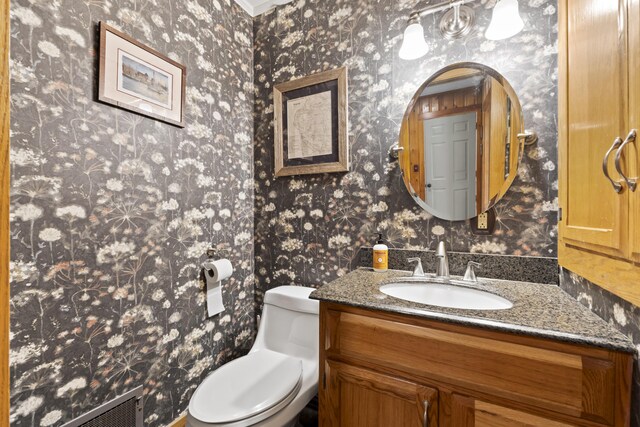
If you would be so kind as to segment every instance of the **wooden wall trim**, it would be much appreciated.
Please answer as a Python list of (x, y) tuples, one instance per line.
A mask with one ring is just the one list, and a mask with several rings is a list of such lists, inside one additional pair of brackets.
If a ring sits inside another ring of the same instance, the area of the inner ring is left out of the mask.
[(10, 248), (9, 217), (9, 178), (10, 174), (9, 161), (9, 139), (10, 111), (9, 92), (10, 88), (9, 69), (9, 0), (0, 0), (0, 15), (2, 19), (0, 26), (0, 199), (0, 333), (0, 425), (9, 425), (9, 390), (10, 386), (9, 379), (9, 252)]
[(183, 415), (168, 425), (168, 427), (186, 427), (187, 414)]
[(481, 111), (482, 105), (478, 104), (473, 104), (467, 106), (461, 107), (457, 107), (435, 112), (425, 112), (418, 115), (418, 119), (425, 120), (443, 117), (477, 111)]

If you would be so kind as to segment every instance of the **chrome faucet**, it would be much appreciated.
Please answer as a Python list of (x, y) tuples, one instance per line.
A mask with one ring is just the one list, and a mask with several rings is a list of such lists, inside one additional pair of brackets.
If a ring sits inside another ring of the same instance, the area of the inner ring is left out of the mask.
[(413, 258), (408, 258), (407, 261), (409, 263), (417, 262), (413, 272), (412, 277), (424, 277), (425, 275), (422, 264), (421, 259), (422, 258), (417, 257)]
[(436, 257), (439, 257), (436, 272), (436, 278), (440, 278), (449, 279), (450, 275), (449, 272), (449, 267), (448, 258), (444, 242), (440, 241), (437, 248), (436, 253)]

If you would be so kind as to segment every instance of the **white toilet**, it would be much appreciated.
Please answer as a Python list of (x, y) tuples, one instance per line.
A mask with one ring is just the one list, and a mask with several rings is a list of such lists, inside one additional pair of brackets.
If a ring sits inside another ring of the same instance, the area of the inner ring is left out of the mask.
[(210, 374), (198, 387), (191, 398), (188, 409), (187, 427), (242, 427), (246, 426), (281, 427), (294, 425), (300, 412), (317, 393), (318, 371), (319, 322), (318, 318), (319, 302), (308, 298), (313, 289), (299, 286), (283, 286), (266, 291), (262, 316), (256, 340), (249, 354), (227, 363)]

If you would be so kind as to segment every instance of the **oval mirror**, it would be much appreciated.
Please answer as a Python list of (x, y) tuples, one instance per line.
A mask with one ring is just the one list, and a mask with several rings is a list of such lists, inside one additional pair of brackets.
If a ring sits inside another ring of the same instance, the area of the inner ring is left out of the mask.
[(503, 197), (516, 176), (523, 149), (522, 141), (518, 136), (524, 129), (521, 107), (514, 90), (504, 77), (489, 67), (475, 63), (462, 63), (443, 68), (428, 79), (418, 90), (409, 104), (402, 123), (399, 144), (401, 148), (399, 160), (405, 186), (419, 205), (436, 217), (453, 221), (470, 219), (487, 210)]

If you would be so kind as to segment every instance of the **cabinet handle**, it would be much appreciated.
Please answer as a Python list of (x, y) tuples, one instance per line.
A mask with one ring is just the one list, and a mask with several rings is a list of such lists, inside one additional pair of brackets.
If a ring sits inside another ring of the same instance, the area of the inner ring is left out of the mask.
[(428, 413), (429, 407), (429, 402), (428, 400), (424, 400), (423, 404), (424, 408), (423, 417), (423, 427), (428, 427), (429, 425)]
[(608, 160), (610, 155), (614, 150), (619, 148), (623, 142), (620, 137), (616, 137), (612, 145), (606, 153), (604, 157), (602, 166), (604, 175), (611, 183), (616, 193), (620, 193), (622, 189), (622, 185), (620, 183), (616, 182), (610, 177), (608, 169)]
[(630, 143), (635, 143), (636, 139), (637, 131), (634, 129), (632, 129), (628, 136), (620, 146), (616, 154), (615, 161), (615, 165), (616, 169), (620, 175), (626, 182), (630, 190), (634, 192), (637, 186), (637, 178), (629, 178), (623, 173), (620, 162), (622, 153), (626, 145)]

